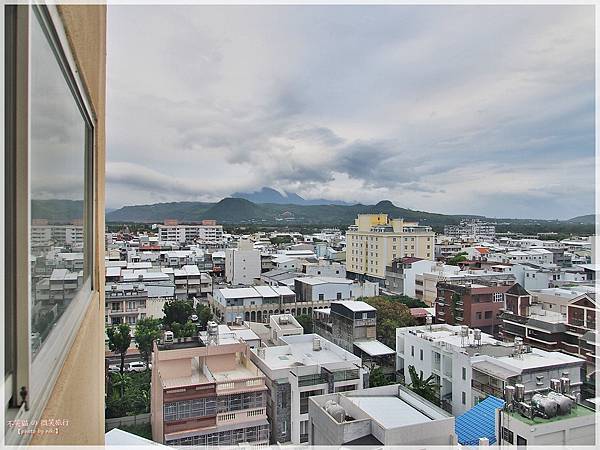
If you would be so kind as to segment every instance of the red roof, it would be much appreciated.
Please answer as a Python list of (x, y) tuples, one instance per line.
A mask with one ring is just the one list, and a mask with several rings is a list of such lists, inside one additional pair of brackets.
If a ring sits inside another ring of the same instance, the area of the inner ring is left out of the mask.
[(400, 262), (404, 264), (411, 264), (415, 262), (423, 260), (423, 258), (413, 257), (404, 257), (400, 259)]
[(489, 248), (481, 247), (476, 247), (476, 250), (480, 252), (478, 253), (484, 254), (488, 254), (490, 252)]
[(423, 308), (410, 308), (410, 312), (413, 317), (422, 318), (420, 317), (425, 317), (428, 315), (427, 311)]

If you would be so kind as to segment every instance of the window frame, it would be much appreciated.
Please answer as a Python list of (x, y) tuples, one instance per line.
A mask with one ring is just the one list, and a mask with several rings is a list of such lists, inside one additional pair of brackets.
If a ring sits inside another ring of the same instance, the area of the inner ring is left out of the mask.
[[(4, 317), (14, 324), (13, 358), (13, 371), (8, 378), (11, 383), (7, 386), (6, 397), (12, 400), (4, 405), (7, 420), (39, 421), (47, 403), (88, 308), (99, 291), (97, 270), (94, 266), (96, 251), (94, 244), (98, 229), (95, 211), (98, 190), (95, 166), (97, 152), (96, 129), (96, 117), (80, 74), (56, 5), (5, 5), (5, 24), (10, 25), (10, 42), (6, 44), (15, 46), (9, 65), (4, 69), (7, 76), (5, 90), (15, 92), (6, 105), (6, 112), (13, 121), (7, 121), (5, 157), (6, 171), (15, 174), (6, 182), (6, 204), (14, 214), (5, 216), (3, 223), (6, 227), (5, 243), (12, 243), (6, 250), (5, 258), (13, 263), (10, 271), (5, 272), (10, 281), (4, 292), (12, 295), (6, 299), (11, 317)], [(84, 188), (83, 211), (85, 256), (84, 261), (84, 282), (68, 308), (56, 322), (54, 329), (48, 336), (38, 354), (33, 358), (31, 347), (31, 266), (29, 257), (31, 240), (30, 145), (31, 116), (30, 111), (30, 55), (31, 33), (35, 21), (40, 26), (84, 122), (86, 130), (84, 146)], [(31, 439), (32, 433), (17, 433), (17, 427), (6, 427), (4, 434), (6, 445), (26, 445)], [(27, 388), (27, 405), (21, 402), (19, 391), (23, 387)], [(10, 23), (6, 18), (8, 10), (13, 16)]]

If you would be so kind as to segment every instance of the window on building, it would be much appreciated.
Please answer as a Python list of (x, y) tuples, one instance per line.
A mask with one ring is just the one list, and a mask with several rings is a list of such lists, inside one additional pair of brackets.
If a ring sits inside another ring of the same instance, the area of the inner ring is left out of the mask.
[[(52, 6), (36, 6), (25, 8), (11, 6), (6, 8), (7, 48), (11, 56), (6, 58), (5, 74), (6, 78), (5, 169), (6, 208), (5, 212), (6, 248), (6, 304), (5, 377), (7, 400), (15, 409), (21, 402), (17, 390), (22, 386), (27, 386), (29, 410), (22, 417), (30, 421), (37, 420), (62, 366), (96, 286), (92, 282), (93, 267), (94, 161), (94, 124), (88, 98), (77, 70), (70, 62), (74, 60), (62, 28), (58, 14)], [(64, 263), (74, 257), (77, 264), (58, 269), (50, 262), (57, 257)], [(38, 229), (48, 229), (51, 234), (50, 241), (41, 242), (36, 239)], [(64, 223), (64, 204), (70, 199), (71, 223), (68, 228)], [(18, 19), (24, 13), (29, 14), (28, 22)], [(28, 280), (21, 280), (19, 274), (30, 274)], [(21, 70), (28, 70), (26, 76), (16, 77)], [(26, 43), (17, 47), (16, 40)]]
[(420, 359), (422, 362), (423, 358), (423, 349), (420, 349)]
[(466, 380), (467, 376), (467, 369), (464, 367), (462, 367), (462, 380)]
[(491, 311), (485, 311), (485, 316), (484, 314), (485, 319), (491, 319), (493, 314), (493, 312)]
[(477, 320), (481, 320), (482, 318), (482, 313), (480, 312), (476, 312), (476, 318)]
[(413, 346), (411, 346), (411, 356), (414, 357), (414, 355), (415, 351), (414, 353), (415, 347)]
[(339, 300), (343, 299), (342, 298), (342, 294), (341, 292), (337, 292), (336, 294), (336, 298)]
[(318, 294), (318, 299), (320, 300), (324, 300), (324, 294)]
[(461, 394), (461, 401), (463, 405), (466, 405), (466, 392), (463, 391)]
[(513, 444), (514, 442), (514, 435), (512, 431), (504, 427), (502, 427), (502, 440), (510, 444)]
[(526, 446), (527, 444), (527, 439), (526, 439), (519, 435), (517, 435), (517, 441), (516, 443), (518, 447), (521, 446)]

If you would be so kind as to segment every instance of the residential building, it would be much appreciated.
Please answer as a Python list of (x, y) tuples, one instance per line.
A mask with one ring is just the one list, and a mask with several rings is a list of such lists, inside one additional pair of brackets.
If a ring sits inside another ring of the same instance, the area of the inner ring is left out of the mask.
[(351, 280), (334, 277), (303, 277), (294, 279), (294, 290), (296, 294), (296, 298), (298, 303), (330, 302), (334, 300), (347, 300), (355, 297), (358, 292), (353, 293), (353, 289), (356, 291), (358, 286)]
[(163, 224), (157, 226), (160, 241), (167, 241), (182, 243), (195, 243), (202, 248), (212, 249), (219, 248), (223, 248), (225, 244), (223, 229), (222, 225), (218, 225), (213, 221), (203, 221), (203, 224), (188, 225), (174, 224)]
[(346, 234), (346, 265), (348, 276), (382, 283), (385, 278), (385, 270), (395, 258), (414, 257), (433, 260), (435, 239), (435, 234), (430, 227), (420, 225), (415, 222), (409, 222), (402, 219), (390, 219), (387, 214), (359, 214), (354, 225), (350, 226)]
[(569, 394), (567, 383), (559, 384), (565, 379), (559, 379), (557, 384), (561, 389), (552, 390), (526, 402), (512, 401), (507, 403), (503, 408), (496, 411), (496, 435), (500, 437), (500, 446), (520, 446), (524, 447), (549, 446), (568, 448), (575, 448), (579, 446), (594, 446), (596, 442), (596, 413), (594, 409), (577, 402), (577, 398)]
[(439, 282), (437, 286), (438, 290), (438, 297), (435, 303), (436, 323), (446, 323), (450, 325), (464, 325), (480, 329), (485, 332), (492, 334), (497, 333), (502, 320), (498, 317), (504, 306), (504, 294), (508, 292), (524, 296), (530, 295), (517, 283), (509, 284), (494, 282), (485, 282), (481, 280), (477, 283), (453, 282)]
[(133, 284), (121, 283), (119, 284), (107, 284), (105, 291), (105, 324), (112, 325), (126, 323), (134, 327), (137, 321), (146, 317), (147, 311), (146, 309), (149, 296), (146, 287), (142, 284)]
[(252, 360), (265, 375), (268, 392), (267, 412), (271, 426), (271, 443), (287, 443), (298, 444), (308, 442), (309, 428), (308, 401), (311, 396), (343, 391), (362, 389), (366, 372), (361, 366), (360, 358), (315, 334), (280, 337), (282, 345), (253, 349), (251, 355)]
[(377, 312), (375, 308), (362, 301), (332, 301), (330, 308), (313, 309), (313, 324), (314, 332), (344, 349), (361, 357), (363, 361), (375, 362), (380, 366), (385, 365), (383, 360), (396, 352), (384, 344), (376, 340), (376, 330)]
[(338, 447), (369, 446), (369, 448), (383, 448), (387, 446), (451, 446), (456, 444), (455, 427), (455, 420), (453, 416), (401, 385), (389, 385), (356, 391), (326, 394), (311, 397), (309, 401), (309, 443), (314, 446), (333, 446)]
[(253, 285), (255, 281), (261, 277), (262, 268), (260, 251), (253, 249), (251, 243), (247, 241), (240, 241), (238, 249), (227, 249), (225, 252), (225, 275), (227, 283), (234, 285)]
[(446, 225), (444, 228), (444, 235), (449, 237), (458, 238), (472, 238), (476, 240), (493, 240), (496, 236), (495, 223), (488, 223), (477, 220), (472, 220), (470, 221), (461, 221), (459, 225)]
[[(213, 296), (208, 299), (212, 310), (227, 323), (234, 322), (237, 317), (241, 317), (244, 321), (253, 321), (263, 322), (268, 321), (270, 315), (284, 313), (290, 313), (294, 315), (303, 310), (296, 303), (296, 297), (293, 291), (286, 287), (282, 286), (255, 286), (244, 288), (222, 288), (214, 289)], [(304, 305), (304, 313), (307, 313), (307, 305)]]
[[(551, 351), (561, 351), (567, 354), (580, 357), (587, 361), (586, 373), (593, 378), (596, 368), (596, 345), (597, 339), (596, 320), (599, 310), (594, 292), (588, 292), (564, 298), (557, 295), (555, 299), (550, 298), (544, 303), (539, 302), (540, 295), (533, 295), (533, 300), (526, 298), (515, 298), (507, 295), (504, 311), (501, 315), (502, 322), (500, 335), (505, 339), (521, 338), (526, 344)], [(549, 300), (561, 300), (558, 304), (549, 303)], [(548, 297), (547, 293), (540, 298)]]
[(345, 265), (337, 262), (333, 262), (325, 260), (320, 260), (317, 262), (303, 262), (301, 269), (302, 273), (306, 276), (336, 278), (346, 278), (346, 270)]
[[(362, 301), (334, 301), (329, 308), (325, 309), (313, 310), (313, 318), (314, 332), (344, 349), (354, 353), (354, 345), (356, 341), (363, 341), (376, 339), (376, 316), (377, 312), (375, 308)], [(328, 313), (323, 315), (324, 312)]]
[(416, 298), (416, 276), (431, 271), (435, 264), (430, 260), (412, 257), (405, 257), (403, 258), (394, 259), (390, 265), (386, 267), (385, 276), (385, 289), (392, 294), (403, 295)]
[(541, 248), (535, 248), (531, 248), (526, 250), (517, 250), (501, 252), (490, 251), (487, 255), (487, 261), (492, 261), (502, 263), (510, 263), (514, 264), (519, 263), (532, 263), (542, 265), (553, 264), (555, 257), (552, 251)]
[(66, 225), (60, 224), (40, 224), (38, 220), (36, 224), (32, 225), (31, 230), (31, 240), (32, 246), (54, 242), (60, 245), (74, 246), (83, 244), (83, 225), (70, 224)]
[(199, 271), (198, 266), (194, 265), (185, 265), (179, 269), (173, 269), (173, 277), (175, 285), (175, 294), (178, 299), (205, 298), (212, 293), (212, 278), (206, 273)]
[(409, 367), (413, 366), (418, 374), (422, 374), (425, 379), (433, 374), (436, 382), (440, 387), (439, 396), (443, 408), (451, 412), (456, 416), (462, 414), (488, 395), (502, 398), (504, 387), (520, 383), (524, 384), (524, 394), (528, 399), (536, 392), (550, 387), (550, 379), (561, 378), (565, 372), (570, 377), (573, 393), (580, 392), (583, 381), (582, 370), (585, 363), (583, 359), (557, 352), (551, 352), (527, 346), (517, 340), (513, 343), (502, 342), (483, 332), (466, 327), (436, 324), (423, 326), (400, 328), (396, 330), (397, 371), (410, 383)]
[(304, 334), (304, 329), (294, 317), (292, 314), (280, 314), (278, 315), (272, 315), (269, 317), (270, 339), (271, 342), (276, 345), (285, 345), (281, 339), (288, 336), (300, 335)]
[(250, 360), (248, 345), (232, 335), (219, 334), (216, 323), (210, 322), (209, 332), (200, 337), (175, 339), (166, 334), (160, 342), (155, 342), (152, 360), (151, 407), (152, 439), (156, 442), (172, 446), (187, 445), (207, 446), (266, 445), (269, 441), (269, 426), (266, 413), (266, 394), (265, 377)]

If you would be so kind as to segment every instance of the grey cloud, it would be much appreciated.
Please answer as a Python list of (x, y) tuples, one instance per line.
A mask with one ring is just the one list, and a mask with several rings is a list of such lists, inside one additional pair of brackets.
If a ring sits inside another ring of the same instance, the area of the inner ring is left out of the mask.
[[(265, 7), (152, 6), (134, 7), (112, 6), (109, 10), (107, 166), (109, 206), (119, 206), (122, 201), (148, 203), (158, 199), (217, 199), (232, 192), (273, 186), (311, 196), (375, 202), (387, 197), (399, 204), (434, 211), (451, 204), (459, 211), (492, 214), (504, 208), (519, 193), (499, 193), (497, 197), (479, 197), (476, 175), (485, 168), (492, 179), (537, 161), (536, 183), (541, 191), (560, 173), (561, 180), (593, 173), (593, 164), (559, 172), (553, 165), (566, 157), (577, 162), (594, 155), (594, 25), (592, 7), (435, 7)], [(552, 216), (571, 194), (549, 191), (556, 201), (536, 206)], [(573, 202), (584, 214), (593, 208), (593, 196), (586, 192)], [(535, 196), (530, 185), (519, 187), (522, 195)]]

